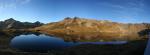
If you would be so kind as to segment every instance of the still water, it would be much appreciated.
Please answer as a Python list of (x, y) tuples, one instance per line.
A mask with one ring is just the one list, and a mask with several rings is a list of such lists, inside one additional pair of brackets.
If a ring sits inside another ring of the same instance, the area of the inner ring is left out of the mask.
[(23, 34), (18, 36), (17, 36), (12, 39), (10, 43), (10, 46), (17, 49), (27, 51), (41, 51), (56, 50), (61, 49), (67, 47), (78, 45), (83, 44), (123, 44), (128, 43), (126, 41), (122, 41), (108, 42), (66, 42), (62, 39), (57, 37), (50, 36), (43, 34), (37, 35), (33, 34), (29, 34), (25, 35)]

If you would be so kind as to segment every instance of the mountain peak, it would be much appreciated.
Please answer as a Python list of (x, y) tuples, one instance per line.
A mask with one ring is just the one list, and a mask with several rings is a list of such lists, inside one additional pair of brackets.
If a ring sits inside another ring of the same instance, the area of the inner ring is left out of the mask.
[(8, 18), (10, 19), (6, 19), (9, 20), (16, 20), (12, 18)]
[(75, 17), (72, 19), (82, 19), (79, 17)]
[(76, 20), (81, 19), (83, 18), (77, 17), (72, 17), (74, 18), (69, 17), (65, 17), (67, 18), (64, 18), (64, 20)]
[(66, 17), (66, 18), (63, 19), (65, 20), (73, 19), (70, 17)]
[(11, 18), (8, 19), (4, 21), (7, 22), (12, 22), (17, 21), (15, 19)]
[(43, 23), (41, 23), (38, 21), (34, 23), (26, 22), (21, 22), (16, 20), (12, 18), (10, 18), (4, 21), (0, 21), (0, 29), (24, 29), (37, 27), (43, 25)]

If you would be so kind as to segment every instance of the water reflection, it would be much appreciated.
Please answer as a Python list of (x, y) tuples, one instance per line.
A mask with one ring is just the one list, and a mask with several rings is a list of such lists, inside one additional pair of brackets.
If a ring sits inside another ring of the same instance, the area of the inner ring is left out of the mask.
[(67, 42), (67, 43), (62, 40), (63, 39), (48, 36), (43, 34), (36, 36), (38, 35), (31, 34), (27, 34), (29, 35), (23, 35), (17, 36), (11, 40), (11, 41), (10, 45), (14, 48), (15, 48), (26, 51), (47, 51), (53, 49), (60, 49), (66, 47), (71, 46), (74, 44), (71, 42)]
[(20, 50), (27, 51), (41, 51), (39, 52), (44, 51), (45, 52), (51, 50), (58, 50), (63, 48), (77, 45), (84, 44), (124, 44), (127, 42), (125, 41), (108, 42), (75, 42), (77, 43), (71, 42), (65, 42), (63, 39), (55, 37), (50, 36), (43, 34), (37, 35), (33, 34), (29, 34), (25, 35), (24, 34), (17, 36), (12, 39), (10, 44), (11, 46), (12, 47)]

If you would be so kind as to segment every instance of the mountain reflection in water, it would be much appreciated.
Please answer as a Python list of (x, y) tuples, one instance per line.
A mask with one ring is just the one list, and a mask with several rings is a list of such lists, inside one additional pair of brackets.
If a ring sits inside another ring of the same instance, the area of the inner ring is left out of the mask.
[(38, 35), (32, 34), (25, 35), (23, 34), (18, 36), (17, 36), (12, 39), (10, 45), (12, 47), (20, 50), (27, 51), (45, 51), (54, 50), (58, 50), (63, 48), (77, 45), (84, 44), (124, 44), (128, 42), (126, 41), (122, 41), (108, 42), (74, 42), (76, 43), (72, 42), (66, 42), (62, 39), (57, 37), (54, 37), (43, 34)]

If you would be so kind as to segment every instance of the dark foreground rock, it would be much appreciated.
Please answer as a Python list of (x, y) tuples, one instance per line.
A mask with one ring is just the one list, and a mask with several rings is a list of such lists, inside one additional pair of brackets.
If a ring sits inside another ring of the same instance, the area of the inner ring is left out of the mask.
[(63, 50), (62, 52), (56, 53), (56, 55), (144, 55), (144, 52), (146, 47), (147, 41), (133, 41), (127, 44), (119, 45), (101, 45), (87, 44), (76, 46), (69, 48)]

